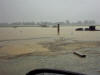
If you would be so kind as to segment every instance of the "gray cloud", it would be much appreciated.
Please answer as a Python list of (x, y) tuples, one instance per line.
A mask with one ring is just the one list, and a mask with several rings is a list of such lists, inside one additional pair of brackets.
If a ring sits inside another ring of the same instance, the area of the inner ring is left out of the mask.
[(100, 18), (99, 14), (100, 12), (99, 6), (100, 8), (100, 0), (0, 0), (0, 22), (6, 22), (23, 21), (34, 21), (32, 20), (37, 21), (63, 21), (68, 19), (73, 21), (82, 20), (88, 19), (91, 20), (96, 20), (98, 23)]

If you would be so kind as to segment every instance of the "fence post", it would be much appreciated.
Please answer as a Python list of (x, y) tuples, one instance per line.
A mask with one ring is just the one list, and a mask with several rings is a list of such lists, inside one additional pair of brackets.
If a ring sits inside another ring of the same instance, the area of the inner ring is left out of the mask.
[(58, 24), (57, 27), (57, 34), (60, 35), (60, 24)]

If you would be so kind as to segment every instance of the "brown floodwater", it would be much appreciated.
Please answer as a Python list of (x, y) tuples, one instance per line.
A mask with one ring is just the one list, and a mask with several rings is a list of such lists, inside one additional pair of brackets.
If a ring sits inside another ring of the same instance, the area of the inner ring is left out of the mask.
[[(60, 35), (58, 37), (57, 33), (57, 29), (55, 28), (50, 27), (45, 28), (41, 27), (19, 27), (15, 28), (11, 27), (1, 27), (0, 30), (0, 75), (25, 75), (28, 71), (39, 68), (46, 68), (61, 69), (73, 71), (78, 72), (87, 73), (92, 72), (96, 72), (100, 71), (100, 46), (99, 48), (100, 42), (100, 31), (75, 31), (75, 29), (83, 26), (68, 26), (64, 27), (61, 27)], [(78, 51), (83, 53), (87, 55), (87, 57), (85, 58), (81, 58), (73, 54), (73, 51)], [(100, 29), (99, 25), (95, 28)], [(83, 28), (87, 27), (88, 26), (84, 26)]]
[[(16, 27), (18, 28), (10, 27), (1, 27), (0, 30), (0, 41), (4, 40), (8, 40), (21, 39), (29, 39), (33, 38), (48, 37), (57, 37), (57, 29), (56, 28), (48, 27), (50, 28), (46, 27)], [(60, 30), (60, 35), (59, 36), (67, 38), (75, 39), (80, 40), (85, 40), (90, 41), (88, 40), (93, 41), (100, 41), (100, 38), (99, 40), (100, 36), (100, 31), (75, 31), (76, 28), (80, 28), (80, 27), (84, 28), (88, 28), (88, 26), (83, 26), (85, 27), (81, 26), (67, 26), (65, 27), (61, 27)], [(100, 26), (97, 26), (96, 29), (100, 29)]]

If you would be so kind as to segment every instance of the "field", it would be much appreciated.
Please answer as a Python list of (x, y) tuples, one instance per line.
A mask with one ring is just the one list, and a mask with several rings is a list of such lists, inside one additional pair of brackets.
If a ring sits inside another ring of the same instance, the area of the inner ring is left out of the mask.
[[(76, 27), (77, 28), (82, 26), (68, 26), (64, 27), (61, 27), (60, 35), (57, 35), (57, 28), (49, 27), (16, 27), (18, 28), (10, 27), (1, 27), (0, 30), (0, 74), (7, 75), (23, 75), (30, 70), (38, 68), (47, 68), (64, 69), (79, 72), (87, 73), (91, 72), (95, 72), (100, 71), (100, 49), (100, 32), (98, 31), (75, 31)], [(74, 51), (78, 51), (83, 53), (87, 55), (87, 57), (85, 58), (81, 58), (73, 54)], [(100, 29), (99, 25), (95, 28)], [(86, 27), (88, 26), (85, 26), (82, 28)]]

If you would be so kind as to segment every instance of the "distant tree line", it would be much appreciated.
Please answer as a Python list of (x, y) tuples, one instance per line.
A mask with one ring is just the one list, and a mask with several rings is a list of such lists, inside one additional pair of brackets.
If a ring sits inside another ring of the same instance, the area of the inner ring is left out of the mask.
[(47, 21), (43, 22), (20, 22), (6, 23), (0, 23), (0, 26), (7, 26), (5, 25), (14, 26), (47, 26), (60, 24), (63, 25), (96, 25), (96, 22), (93, 20), (87, 20), (81, 21), (81, 20), (74, 22), (69, 21), (71, 20), (67, 20), (64, 22), (45, 22)]
[(73, 25), (96, 25), (96, 22), (93, 20), (86, 20), (82, 21), (80, 20), (76, 22), (71, 22), (68, 20), (67, 19), (66, 24)]

